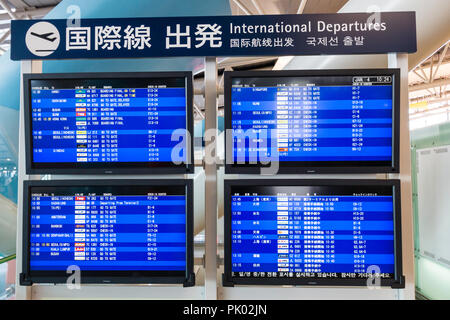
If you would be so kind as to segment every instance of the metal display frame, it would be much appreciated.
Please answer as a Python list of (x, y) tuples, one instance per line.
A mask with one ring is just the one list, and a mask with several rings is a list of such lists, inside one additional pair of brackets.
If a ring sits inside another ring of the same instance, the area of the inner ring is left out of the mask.
[[(23, 76), (25, 125), (25, 134), (27, 150), (26, 155), (26, 172), (29, 174), (181, 174), (194, 172), (194, 150), (192, 140), (188, 136), (186, 140), (187, 162), (182, 165), (162, 166), (157, 163), (147, 162), (137, 163), (133, 163), (133, 166), (125, 167), (114, 166), (114, 163), (103, 163), (103, 166), (98, 168), (77, 168), (75, 163), (71, 167), (59, 168), (34, 168), (33, 163), (32, 144), (33, 140), (31, 115), (32, 109), (30, 92), (31, 88), (30, 83), (31, 80), (58, 80), (97, 79), (127, 79), (140, 78), (144, 79), (161, 78), (185, 78), (186, 94), (186, 129), (188, 133), (193, 133), (193, 115), (193, 79), (192, 72), (106, 72), (90, 73), (71, 73), (65, 74), (63, 73), (25, 74)], [(78, 165), (83, 166), (85, 162)]]
[(231, 227), (231, 188), (235, 186), (247, 186), (251, 187), (255, 186), (324, 186), (328, 187), (345, 186), (365, 186), (369, 187), (386, 186), (392, 187), (394, 208), (393, 207), (395, 268), (394, 279), (380, 279), (380, 286), (395, 288), (400, 289), (405, 287), (402, 264), (402, 246), (401, 223), (400, 179), (392, 180), (360, 179), (356, 180), (352, 179), (310, 179), (306, 180), (288, 179), (250, 179), (246, 180), (224, 180), (224, 203), (225, 207), (224, 212), (224, 272), (222, 277), (223, 285), (229, 287), (236, 285), (293, 285), (316, 286), (366, 286), (368, 279), (364, 278), (358, 279), (345, 279), (339, 278), (335, 279), (325, 278), (235, 278), (231, 276), (232, 266), (231, 260), (232, 256), (231, 245), (232, 247)]
[(120, 272), (125, 274), (119, 276), (113, 274), (116, 272), (100, 271), (90, 272), (92, 275), (81, 274), (80, 283), (101, 284), (183, 284), (184, 287), (195, 286), (195, 275), (193, 271), (194, 258), (193, 253), (193, 200), (194, 196), (193, 183), (192, 179), (139, 180), (134, 178), (133, 180), (117, 180), (113, 181), (103, 180), (54, 180), (24, 181), (23, 209), (24, 215), (23, 227), (22, 268), (23, 272), (20, 276), (21, 285), (29, 286), (35, 283), (48, 283), (53, 284), (62, 283), (66, 283), (68, 275), (64, 272), (55, 272), (59, 275), (33, 275), (30, 266), (30, 220), (31, 216), (30, 199), (30, 189), (33, 187), (52, 187), (56, 188), (61, 187), (94, 186), (106, 186), (110, 187), (123, 186), (146, 186), (150, 187), (165, 186), (184, 186), (186, 193), (186, 266), (185, 275), (181, 277), (177, 276), (148, 276), (145, 271), (132, 271)]
[[(277, 162), (278, 174), (309, 173), (346, 173), (350, 172), (357, 173), (399, 173), (399, 151), (400, 119), (400, 69), (396, 68), (388, 69), (339, 69), (317, 70), (289, 70), (267, 71), (225, 71), (224, 75), (225, 129), (232, 130), (232, 78), (257, 78), (308, 77), (327, 76), (331, 77), (336, 76), (372, 76), (389, 75), (393, 76), (392, 134), (392, 162), (391, 166), (367, 166), (363, 165), (339, 166), (338, 164), (319, 166), (311, 166), (303, 161), (289, 162)], [(227, 156), (232, 155), (232, 147), (227, 135), (225, 137), (225, 172), (231, 174), (259, 174), (261, 170), (264, 166), (260, 164), (240, 164), (232, 163), (232, 160), (227, 160)], [(318, 165), (318, 161), (311, 161), (315, 164)]]

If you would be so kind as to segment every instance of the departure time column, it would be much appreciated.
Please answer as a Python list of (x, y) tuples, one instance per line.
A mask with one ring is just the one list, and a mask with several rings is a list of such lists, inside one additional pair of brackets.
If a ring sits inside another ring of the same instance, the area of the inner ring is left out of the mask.
[[(159, 88), (147, 88), (147, 124), (152, 127), (158, 126), (160, 121), (159, 116)], [(157, 132), (156, 128), (155, 130), (149, 129), (148, 131), (148, 135), (147, 139), (148, 143), (148, 161), (159, 161), (160, 151), (157, 147), (156, 136)]]

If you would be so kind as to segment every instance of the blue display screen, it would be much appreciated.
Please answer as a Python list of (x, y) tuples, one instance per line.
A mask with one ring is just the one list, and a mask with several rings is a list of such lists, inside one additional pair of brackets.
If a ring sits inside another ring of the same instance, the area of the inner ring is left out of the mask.
[(186, 195), (185, 186), (98, 186), (76, 187), (36, 187), (31, 187), (30, 200), (30, 271), (65, 271), (71, 265), (78, 266), (81, 271), (148, 271), (160, 275), (177, 274), (184, 275), (186, 268)]
[[(31, 90), (30, 94), (31, 104), (32, 161), (35, 168), (95, 168), (107, 166), (116, 167), (145, 166), (175, 166), (174, 161), (185, 163), (187, 159), (186, 140), (187, 120), (187, 100), (186, 77), (176, 78), (149, 78), (83, 79), (31, 80)], [(180, 133), (179, 129), (185, 131)]]
[(273, 77), (231, 77), (231, 127), (233, 131), (233, 165), (249, 165), (271, 161), (279, 161), (281, 165), (310, 166), (392, 166), (393, 156), (393, 76), (325, 76)]
[(318, 186), (231, 186), (231, 265), (232, 277), (241, 278), (302, 278), (357, 279), (366, 278), (373, 273), (377, 274), (382, 278), (394, 279), (395, 269), (395, 245), (393, 191), (393, 186), (340, 186), (336, 187)]

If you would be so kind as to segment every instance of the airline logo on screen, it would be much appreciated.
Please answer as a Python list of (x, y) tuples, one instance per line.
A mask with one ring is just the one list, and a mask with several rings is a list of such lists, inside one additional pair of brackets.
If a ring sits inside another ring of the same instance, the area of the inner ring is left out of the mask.
[(315, 14), (289, 15), (185, 17), (149, 18), (81, 19), (75, 26), (68, 20), (61, 19), (36, 22), (31, 20), (13, 20), (12, 25), (11, 59), (15, 60), (40, 58), (52, 59), (156, 57), (173, 56), (229, 56), (284, 55), (345, 54), (358, 54), (400, 52), (412, 53), (416, 51), (415, 12), (374, 12), (369, 13)]

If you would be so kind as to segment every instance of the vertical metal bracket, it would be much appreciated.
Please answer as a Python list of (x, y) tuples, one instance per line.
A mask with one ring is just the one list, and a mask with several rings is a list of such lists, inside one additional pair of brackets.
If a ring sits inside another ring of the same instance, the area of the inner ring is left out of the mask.
[[(205, 146), (205, 160), (204, 164), (206, 181), (205, 186), (205, 299), (210, 300), (217, 300), (217, 201), (217, 170), (215, 161), (217, 128), (217, 66), (216, 57), (206, 57), (205, 62)], [(213, 159), (207, 159), (209, 150), (213, 152)], [(214, 138), (208, 137), (212, 131), (215, 132)]]
[(400, 68), (400, 162), (400, 172), (397, 177), (401, 182), (401, 194), (402, 212), (401, 216), (402, 224), (402, 258), (403, 272), (405, 276), (404, 281), (406, 290), (399, 290), (398, 297), (400, 299), (414, 300), (415, 296), (414, 255), (413, 216), (412, 203), (411, 168), (410, 134), (409, 129), (409, 110), (408, 87), (408, 54), (392, 53), (388, 53), (388, 68)]

